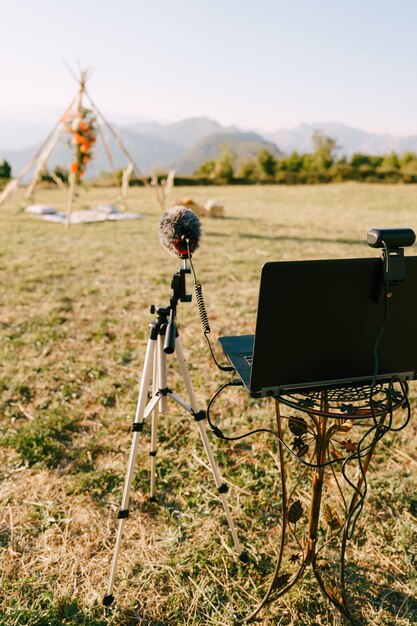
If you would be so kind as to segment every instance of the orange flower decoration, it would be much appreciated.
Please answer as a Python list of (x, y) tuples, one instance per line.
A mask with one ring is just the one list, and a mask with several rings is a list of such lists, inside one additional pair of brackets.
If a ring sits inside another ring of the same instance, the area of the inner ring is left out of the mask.
[(76, 180), (79, 180), (85, 173), (86, 165), (91, 158), (91, 149), (96, 140), (95, 133), (95, 127), (96, 121), (93, 112), (88, 109), (82, 109), (75, 114), (65, 116), (62, 120), (66, 127), (66, 129), (71, 135), (71, 142), (74, 147), (74, 159), (70, 166), (70, 171), (76, 175)]

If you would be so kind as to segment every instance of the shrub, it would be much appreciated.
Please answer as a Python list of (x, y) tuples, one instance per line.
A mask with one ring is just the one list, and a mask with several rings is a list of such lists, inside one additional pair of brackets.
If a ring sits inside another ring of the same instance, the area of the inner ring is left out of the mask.
[(10, 164), (5, 160), (4, 160), (0, 162), (0, 178), (7, 179), (11, 178), (11, 172), (12, 172)]

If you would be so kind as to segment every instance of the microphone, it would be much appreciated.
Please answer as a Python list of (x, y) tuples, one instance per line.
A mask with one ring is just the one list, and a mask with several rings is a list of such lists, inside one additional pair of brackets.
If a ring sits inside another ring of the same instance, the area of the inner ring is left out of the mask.
[(201, 235), (201, 226), (199, 218), (192, 210), (181, 205), (178, 205), (166, 210), (162, 215), (158, 231), (161, 244), (171, 255), (178, 256), (183, 259), (187, 259), (198, 247)]

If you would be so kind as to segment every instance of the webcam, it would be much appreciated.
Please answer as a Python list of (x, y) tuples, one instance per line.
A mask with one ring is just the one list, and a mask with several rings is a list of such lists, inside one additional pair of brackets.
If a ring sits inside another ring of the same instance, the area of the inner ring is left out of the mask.
[(367, 234), (367, 242), (370, 247), (375, 248), (381, 248), (385, 246), (390, 250), (412, 246), (416, 240), (416, 236), (413, 230), (409, 228), (371, 228)]

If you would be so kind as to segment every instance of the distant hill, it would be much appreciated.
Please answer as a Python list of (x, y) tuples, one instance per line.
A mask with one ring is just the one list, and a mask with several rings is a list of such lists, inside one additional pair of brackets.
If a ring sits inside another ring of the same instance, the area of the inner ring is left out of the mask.
[(363, 130), (338, 123), (314, 123), (312, 124), (302, 124), (291, 129), (283, 129), (262, 134), (267, 138), (277, 143), (286, 154), (296, 151), (300, 153), (311, 152), (313, 148), (311, 138), (314, 131), (318, 130), (337, 140), (340, 147), (339, 155), (343, 154), (349, 157), (356, 152), (368, 154), (385, 154), (393, 151), (400, 153), (407, 151), (417, 151), (417, 136), (399, 137), (387, 134), (370, 133)]
[(157, 122), (140, 122), (126, 126), (125, 129), (135, 132), (140, 133), (169, 142), (187, 149), (195, 145), (197, 142), (206, 137), (218, 133), (235, 133), (239, 130), (235, 127), (224, 127), (216, 121), (205, 117), (197, 117), (195, 118), (189, 118), (179, 122), (167, 124), (161, 124)]
[[(144, 175), (155, 169), (164, 168), (183, 152), (182, 148), (162, 140), (130, 131), (124, 128), (118, 128), (114, 126), (128, 152), (132, 157)], [(102, 139), (99, 133), (94, 153), (94, 157), (89, 165), (86, 176), (95, 177), (102, 171), (109, 171), (126, 166), (127, 160), (113, 138), (106, 133), (113, 163), (109, 162)], [(23, 150), (0, 150), (0, 159), (4, 158), (12, 164), (13, 175), (17, 175), (36, 151), (37, 145)], [(55, 149), (48, 162), (48, 168), (53, 170), (57, 164), (67, 168), (73, 158), (71, 150), (64, 140)]]
[(192, 148), (173, 162), (173, 166), (178, 174), (187, 175), (191, 174), (204, 162), (210, 160), (215, 160), (220, 156), (222, 145), (227, 145), (236, 154), (237, 162), (247, 159), (255, 157), (261, 149), (267, 149), (277, 157), (283, 155), (275, 144), (265, 139), (256, 133), (252, 132), (239, 132), (235, 133), (219, 133), (206, 137), (201, 140)]

